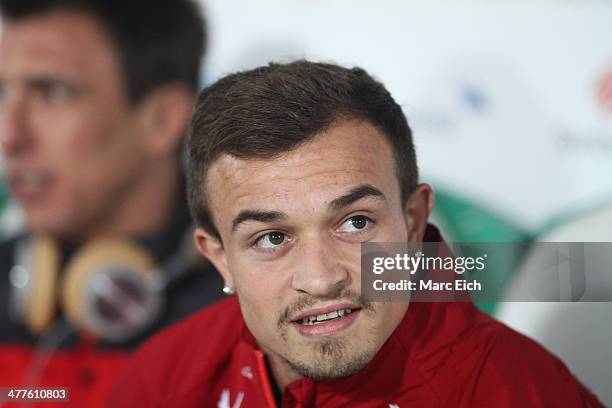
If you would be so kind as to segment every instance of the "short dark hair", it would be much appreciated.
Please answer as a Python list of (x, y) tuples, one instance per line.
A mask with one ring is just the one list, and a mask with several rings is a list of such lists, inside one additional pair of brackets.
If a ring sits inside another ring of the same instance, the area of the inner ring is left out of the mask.
[(198, 6), (191, 0), (0, 0), (0, 13), (3, 18), (14, 21), (55, 11), (66, 11), (82, 13), (96, 18), (107, 31), (121, 62), (124, 74), (127, 100), (132, 104), (136, 104), (146, 95), (160, 86), (172, 82), (184, 83), (195, 93), (198, 88), (200, 65), (206, 46), (206, 38), (205, 23)]
[(364, 70), (357, 67), (349, 69), (337, 65), (300, 60), (286, 64), (271, 64), (251, 70), (228, 75), (202, 91), (198, 97), (188, 135), (188, 198), (192, 214), (198, 225), (220, 239), (211, 215), (205, 187), (207, 172), (214, 161), (224, 153), (239, 158), (270, 159), (297, 148), (342, 119), (355, 119), (367, 121), (382, 131), (392, 146), (401, 193), (402, 201), (406, 202), (418, 182), (418, 173), (411, 131), (402, 110), (382, 84), (373, 78)]

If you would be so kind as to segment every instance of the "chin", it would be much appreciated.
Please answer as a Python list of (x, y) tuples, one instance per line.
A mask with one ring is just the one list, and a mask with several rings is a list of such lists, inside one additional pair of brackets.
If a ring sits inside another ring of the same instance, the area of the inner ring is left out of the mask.
[(46, 212), (44, 215), (39, 213), (29, 214), (27, 212), (25, 217), (27, 229), (36, 233), (48, 234), (52, 236), (63, 236), (68, 235), (69, 228), (65, 223), (61, 222), (62, 218), (57, 216), (55, 217), (48, 217), (53, 212)]
[[(296, 372), (302, 376), (311, 378), (318, 381), (324, 381), (342, 378), (350, 376), (360, 371), (367, 366), (374, 357), (377, 351), (373, 347), (368, 349), (356, 350), (349, 339), (343, 338), (339, 339), (330, 338), (326, 339), (320, 339), (313, 343), (302, 346), (301, 353), (291, 353), (288, 357), (284, 358), (287, 364)], [(365, 342), (366, 345), (371, 345), (371, 342)]]
[(311, 378), (317, 381), (325, 381), (348, 377), (357, 373), (366, 367), (374, 357), (375, 353), (366, 351), (358, 352), (352, 352), (351, 355), (346, 355), (346, 347), (340, 348), (330, 343), (324, 343), (319, 346), (319, 350), (308, 358), (300, 360), (288, 361), (289, 365), (298, 373), (302, 376)]

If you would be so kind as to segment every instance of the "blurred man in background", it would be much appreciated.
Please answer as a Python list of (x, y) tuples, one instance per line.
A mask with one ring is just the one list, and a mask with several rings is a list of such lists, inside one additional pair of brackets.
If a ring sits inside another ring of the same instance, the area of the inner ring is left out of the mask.
[(130, 350), (149, 334), (215, 300), (220, 292), (220, 281), (212, 267), (199, 265), (191, 250), (191, 224), (184, 195), (184, 183), (181, 170), (182, 139), (197, 88), (200, 63), (205, 46), (204, 23), (196, 4), (187, 0), (132, 1), (92, 0), (1, 0), (0, 7), (2, 18), (0, 45), (0, 139), (9, 189), (25, 214), (27, 233), (1, 246), (0, 255), (0, 386), (69, 386), (71, 404), (92, 407), (101, 399)]

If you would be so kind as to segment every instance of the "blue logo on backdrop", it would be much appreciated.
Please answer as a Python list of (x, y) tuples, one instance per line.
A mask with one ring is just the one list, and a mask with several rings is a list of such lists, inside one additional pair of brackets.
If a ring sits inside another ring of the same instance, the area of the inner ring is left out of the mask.
[(462, 88), (462, 98), (464, 103), (472, 112), (479, 113), (483, 113), (487, 110), (489, 103), (487, 97), (482, 89), (472, 84), (466, 83)]

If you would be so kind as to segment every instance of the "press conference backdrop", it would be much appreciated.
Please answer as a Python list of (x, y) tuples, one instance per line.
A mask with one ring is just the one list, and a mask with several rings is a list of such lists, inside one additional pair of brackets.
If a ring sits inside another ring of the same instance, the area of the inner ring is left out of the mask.
[[(595, 209), (612, 205), (612, 0), (378, 0), (202, 0), (210, 27), (210, 47), (202, 77), (202, 85), (210, 83), (223, 74), (269, 62), (303, 58), (362, 66), (384, 82), (404, 109), (413, 130), (422, 178), (432, 184), (438, 195), (433, 217), (449, 240), (470, 242), (510, 242), (546, 239), (549, 232), (587, 216)], [(612, 390), (603, 384), (612, 384), (612, 361), (570, 361), (570, 368), (587, 377), (586, 382), (612, 406)], [(511, 318), (502, 304), (479, 304), (484, 310), (508, 320), (512, 325), (546, 342), (537, 332), (545, 327), (528, 312)], [(509, 259), (493, 279), (502, 291), (520, 270), (521, 257)], [(596, 313), (592, 324), (580, 328), (612, 327), (610, 313)], [(5, 234), (15, 229), (17, 217), (13, 213), (0, 219)], [(0, 205), (4, 205), (7, 195), (0, 190)], [(609, 304), (602, 307), (612, 312)]]

